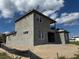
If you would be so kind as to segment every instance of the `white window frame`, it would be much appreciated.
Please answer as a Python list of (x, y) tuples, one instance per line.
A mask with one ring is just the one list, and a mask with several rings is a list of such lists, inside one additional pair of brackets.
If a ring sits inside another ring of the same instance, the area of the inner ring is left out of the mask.
[(40, 32), (39, 30), (39, 38), (42, 40), (44, 40), (44, 36), (43, 32)]

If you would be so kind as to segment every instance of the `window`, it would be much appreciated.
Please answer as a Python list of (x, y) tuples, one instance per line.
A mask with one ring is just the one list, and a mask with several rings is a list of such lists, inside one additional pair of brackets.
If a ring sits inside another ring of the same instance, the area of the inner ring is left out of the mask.
[(26, 31), (22, 33), (27, 34), (28, 34), (28, 31)]
[(37, 21), (42, 22), (43, 22), (40, 16), (39, 18), (38, 16)]
[(43, 22), (40, 16), (39, 18), (39, 22), (43, 23), (41, 22)]
[(41, 18), (39, 21), (42, 22)]
[(39, 37), (40, 39), (44, 39), (44, 37), (43, 32), (40, 32), (39, 30)]

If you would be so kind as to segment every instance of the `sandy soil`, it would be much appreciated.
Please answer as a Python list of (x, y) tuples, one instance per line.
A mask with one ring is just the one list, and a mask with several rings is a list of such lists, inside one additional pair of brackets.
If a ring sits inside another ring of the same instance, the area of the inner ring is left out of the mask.
[[(28, 48), (30, 50), (35, 54), (43, 59), (57, 59), (57, 53), (59, 57), (62, 56), (64, 56), (68, 58), (76, 56), (73, 54), (79, 54), (79, 46), (70, 44), (63, 45), (59, 44), (58, 45), (56, 44), (48, 44), (46, 45), (41, 45), (29, 48), (25, 47), (26, 46), (22, 47), (17, 48), (19, 49), (22, 49), (23, 48), (27, 50)], [(5, 51), (1, 49), (0, 49), (0, 51)], [(24, 59), (23, 57), (22, 59)], [(26, 57), (25, 59), (27, 59)]]
[(79, 46), (69, 44), (65, 45), (58, 45), (51, 44), (47, 45), (43, 45), (37, 46), (31, 49), (31, 51), (38, 55), (38, 56), (43, 58), (44, 59), (57, 59), (57, 53), (58, 55), (59, 56), (64, 56), (68, 58), (73, 57), (74, 57), (74, 54), (78, 54), (79, 52)]

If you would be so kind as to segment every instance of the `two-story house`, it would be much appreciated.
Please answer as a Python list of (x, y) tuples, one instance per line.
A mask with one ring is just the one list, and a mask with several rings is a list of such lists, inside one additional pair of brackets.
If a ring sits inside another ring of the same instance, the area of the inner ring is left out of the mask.
[(12, 32), (12, 34), (10, 34), (7, 36), (6, 43), (7, 46), (19, 46), (17, 47), (22, 46), (33, 46), (43, 44), (50, 43), (48, 42), (53, 43), (61, 43), (61, 39), (63, 39), (58, 37), (60, 36), (61, 37), (63, 36), (58, 34), (60, 33), (64, 33), (62, 32), (61, 32), (57, 30), (56, 29), (54, 24), (54, 30), (53, 28), (51, 31), (50, 26), (51, 23), (55, 24), (57, 22), (55, 20), (51, 19), (50, 18), (35, 10), (33, 10), (29, 12), (23, 16), (19, 18), (15, 21), (15, 32)]

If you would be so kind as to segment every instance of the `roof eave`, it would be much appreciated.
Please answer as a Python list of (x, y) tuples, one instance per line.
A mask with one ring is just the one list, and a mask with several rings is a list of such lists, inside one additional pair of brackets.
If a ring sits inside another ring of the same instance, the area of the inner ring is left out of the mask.
[(26, 16), (34, 12), (39, 14), (49, 19), (50, 21), (51, 19), (50, 25), (52, 23), (56, 23), (56, 21), (52, 19), (47, 16), (46, 16), (39, 12), (35, 10), (33, 10), (23, 16), (19, 18), (14, 22), (16, 23), (17, 22)]

